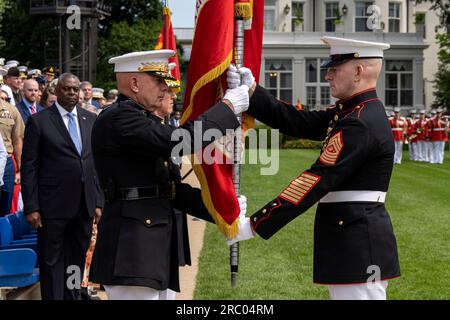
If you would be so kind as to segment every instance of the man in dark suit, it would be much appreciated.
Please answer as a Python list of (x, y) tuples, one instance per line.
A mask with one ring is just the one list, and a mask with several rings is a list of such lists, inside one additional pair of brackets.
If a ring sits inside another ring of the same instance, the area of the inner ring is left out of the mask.
[(77, 107), (80, 83), (77, 77), (71, 74), (63, 74), (60, 79), (55, 91), (57, 102), (51, 107), (42, 111), (29, 119), (26, 127), (22, 160), (22, 189), (24, 204), (24, 212), (29, 223), (38, 229), (38, 255), (40, 267), (41, 291), (43, 300), (79, 299), (80, 295), (79, 287), (83, 274), (86, 253), (90, 240), (94, 213), (97, 222), (101, 215), (102, 197), (97, 181), (91, 149), (91, 132), (96, 116), (87, 111)]
[(231, 67), (227, 77), (230, 87), (239, 82), (241, 76), (252, 92), (248, 114), (270, 126), (292, 136), (323, 141), (323, 147), (319, 157), (311, 167), (296, 178), (275, 198), (240, 224), (240, 235), (228, 243), (252, 238), (255, 233), (265, 239), (269, 239), (284, 226), (318, 202), (314, 230), (314, 282), (328, 286), (331, 300), (385, 300), (388, 280), (401, 276), (395, 236), (390, 218), (384, 204), (393, 168), (394, 141), (383, 104), (377, 96), (376, 89), (377, 81), (382, 69), (383, 50), (389, 49), (389, 44), (323, 36), (323, 41), (331, 46), (330, 59), (320, 67), (326, 71), (325, 79), (329, 82), (332, 96), (339, 99), (335, 106), (324, 111), (298, 111), (292, 106), (277, 100), (264, 88), (257, 86), (249, 69), (243, 68), (239, 73)]
[[(165, 79), (171, 78), (168, 68), (168, 58), (176, 53), (170, 50), (155, 51), (130, 53), (110, 60), (114, 64), (120, 95), (116, 102), (101, 112), (94, 126), (92, 136), (92, 147), (96, 166), (106, 199), (103, 217), (98, 227), (98, 235), (90, 272), (91, 281), (103, 284), (110, 299), (168, 299), (168, 289), (179, 291), (179, 243), (174, 208), (209, 221), (213, 221), (201, 199), (201, 191), (181, 182), (181, 178), (172, 169), (171, 155), (173, 147), (180, 143), (170, 138), (175, 130), (188, 134), (181, 141), (187, 145), (194, 141), (194, 122), (189, 122), (178, 129), (161, 123), (161, 118), (153, 113), (160, 107), (168, 89)], [(248, 88), (243, 86), (226, 93), (224, 100), (198, 118), (202, 126), (201, 137), (207, 129), (219, 130), (223, 135), (227, 129), (234, 129), (240, 125), (234, 113), (245, 111), (248, 106)], [(211, 142), (198, 141), (201, 148)]]
[(17, 106), (20, 113), (25, 124), (27, 123), (29, 117), (34, 114), (43, 110), (44, 108), (38, 103), (38, 99), (39, 85), (37, 81), (33, 79), (29, 79), (24, 81), (23, 92), (23, 98), (21, 102)]

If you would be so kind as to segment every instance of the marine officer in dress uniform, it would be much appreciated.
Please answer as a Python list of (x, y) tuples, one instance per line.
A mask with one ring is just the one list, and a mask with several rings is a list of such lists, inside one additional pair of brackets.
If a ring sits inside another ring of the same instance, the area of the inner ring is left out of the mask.
[[(228, 244), (253, 237), (254, 232), (267, 240), (284, 226), (318, 202), (314, 234), (314, 283), (327, 285), (332, 299), (386, 299), (387, 280), (400, 276), (396, 241), (390, 219), (384, 203), (393, 167), (394, 142), (384, 107), (376, 92), (376, 85), (382, 66), (383, 50), (388, 49), (388, 44), (329, 37), (322, 37), (323, 41), (331, 46), (331, 57), (321, 67), (327, 69), (326, 78), (330, 85), (332, 95), (337, 98), (336, 115), (329, 123), (317, 113), (297, 111), (291, 106), (277, 100), (261, 87), (256, 85), (249, 69), (228, 73), (228, 81), (231, 87), (242, 74), (244, 83), (254, 90), (250, 103), (249, 114), (272, 127), (291, 132), (300, 137), (325, 141), (320, 155), (311, 168), (301, 173), (275, 198), (250, 217), (241, 219), (240, 234)], [(372, 278), (376, 279), (375, 283), (369, 282)]]
[[(113, 58), (109, 62), (115, 65), (118, 88), (121, 94), (116, 102), (101, 112), (93, 128), (92, 137), (93, 153), (98, 174), (106, 199), (102, 218), (98, 226), (98, 236), (90, 273), (91, 282), (103, 284), (110, 299), (134, 299), (152, 300), (167, 299), (167, 288), (179, 292), (178, 255), (178, 242), (173, 208), (212, 221), (201, 199), (201, 192), (171, 176), (170, 167), (173, 147), (181, 143), (171, 139), (172, 133), (178, 129), (162, 124), (159, 118), (151, 113), (160, 107), (168, 89), (165, 79), (172, 79), (168, 67), (168, 58), (176, 53), (171, 49), (143, 52), (136, 52)], [(219, 130), (224, 134), (227, 129), (236, 129), (239, 125), (235, 114), (247, 110), (249, 102), (248, 87), (242, 86), (226, 92), (224, 99), (197, 119), (202, 124), (202, 136), (207, 129)], [(180, 141), (189, 146), (194, 145), (194, 123), (190, 122), (180, 127), (189, 135)], [(199, 141), (194, 146), (203, 147), (211, 142)]]

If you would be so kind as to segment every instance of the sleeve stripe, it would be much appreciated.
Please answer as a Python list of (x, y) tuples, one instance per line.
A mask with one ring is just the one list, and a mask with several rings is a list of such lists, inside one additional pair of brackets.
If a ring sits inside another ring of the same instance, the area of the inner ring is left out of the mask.
[(286, 189), (282, 191), (279, 197), (287, 201), (296, 205), (301, 201), (320, 180), (321, 178), (320, 176), (316, 176), (307, 172), (303, 172), (301, 176), (292, 181)]

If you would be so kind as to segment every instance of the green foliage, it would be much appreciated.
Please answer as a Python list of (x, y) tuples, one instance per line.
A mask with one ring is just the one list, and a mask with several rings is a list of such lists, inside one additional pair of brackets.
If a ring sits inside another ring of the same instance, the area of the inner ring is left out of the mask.
[(115, 76), (113, 70), (113, 66), (108, 63), (109, 59), (113, 57), (134, 51), (143, 51), (152, 50), (155, 45), (162, 26), (162, 21), (154, 20), (141, 20), (131, 25), (125, 21), (112, 23), (110, 33), (105, 37), (100, 38), (99, 45), (99, 50), (98, 69), (97, 71), (98, 75), (96, 84), (103, 88), (107, 89), (115, 87)]
[(447, 28), (447, 33), (450, 33), (450, 1), (446, 0), (416, 0), (416, 3), (429, 2), (431, 5), (430, 9), (435, 11), (438, 15), (440, 18), (440, 27), (444, 27)]
[(10, 6), (9, 0), (0, 0), (0, 49), (3, 49), (6, 43), (2, 35), (2, 23), (3, 17), (5, 12)]
[(417, 25), (418, 24), (424, 24), (425, 22), (425, 13), (415, 13), (414, 15), (415, 17), (415, 21), (413, 22)]
[(283, 149), (321, 149), (322, 147), (322, 142), (309, 140), (305, 139), (296, 139), (294, 140), (287, 140), (282, 146)]
[(19, 0), (17, 1), (4, 1), (9, 4), (3, 15), (2, 26), (0, 36), (4, 40), (2, 50), (2, 58), (18, 60), (22, 64), (39, 68), (43, 66), (45, 57), (43, 53), (45, 47), (49, 48), (54, 47), (57, 53), (58, 43), (52, 40), (57, 39), (58, 31), (55, 27), (57, 25), (57, 21), (53, 19), (45, 19), (41, 16), (31, 16), (29, 13), (29, 1), (25, 0)]
[(110, 17), (100, 22), (100, 33), (102, 37), (109, 35), (114, 24), (122, 22), (126, 22), (129, 26), (142, 20), (146, 21), (153, 20), (162, 20), (162, 5), (160, 0), (110, 0), (107, 4), (112, 7), (112, 12)]
[[(450, 231), (450, 216), (448, 212), (450, 201), (448, 194), (450, 187), (450, 158), (447, 150), (444, 166), (412, 162), (404, 158), (401, 165), (395, 166), (387, 198), (386, 207), (390, 214), (397, 241), (402, 276), (398, 279), (390, 281), (387, 291), (389, 299), (401, 300), (450, 299), (450, 254), (448, 248), (448, 235)], [(244, 300), (277, 299), (329, 299), (327, 287), (312, 283), (313, 263), (313, 237), (315, 208), (313, 207), (287, 225), (267, 241), (257, 236), (253, 239), (240, 243), (240, 261), (237, 288), (231, 288), (229, 277), (229, 250), (222, 235), (218, 232), (216, 226), (208, 224), (200, 260), (194, 299), (240, 299)], [(291, 181), (310, 166), (318, 157), (318, 151), (308, 150), (280, 150), (280, 170), (276, 176), (260, 176), (260, 165), (244, 165), (242, 169), (241, 182), (241, 191), (248, 199), (247, 217), (249, 216), (279, 194)]]
[(435, 83), (434, 88), (436, 89), (434, 93), (435, 99), (434, 105), (437, 107), (449, 108), (450, 106), (450, 45), (450, 34), (437, 34), (436, 38), (439, 45), (440, 49), (438, 53), (439, 61), (438, 71), (436, 75)]

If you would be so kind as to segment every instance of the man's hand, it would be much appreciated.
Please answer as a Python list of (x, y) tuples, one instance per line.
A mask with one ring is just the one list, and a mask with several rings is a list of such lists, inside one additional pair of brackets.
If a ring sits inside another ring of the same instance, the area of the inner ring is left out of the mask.
[(241, 196), (237, 198), (239, 203), (240, 208), (239, 225), (239, 233), (235, 238), (228, 240), (227, 239), (227, 244), (230, 246), (237, 242), (246, 240), (250, 239), (254, 237), (254, 233), (250, 222), (250, 218), (247, 218), (246, 216), (247, 200), (245, 196)]
[(245, 84), (236, 88), (227, 90), (225, 95), (223, 98), (224, 102), (228, 104), (227, 101), (232, 104), (233, 109), (235, 114), (239, 114), (248, 110), (249, 104), (249, 97), (248, 88)]
[(15, 178), (14, 182), (17, 186), (18, 185), (21, 183), (21, 178), (20, 171), (19, 171), (15, 174)]
[(241, 84), (241, 77), (242, 79), (242, 84), (247, 86), (248, 88), (252, 89), (256, 84), (254, 76), (253, 76), (251, 71), (249, 68), (243, 67), (238, 70), (235, 66), (231, 64), (228, 69), (227, 74), (227, 80), (228, 88), (233, 89), (237, 87)]
[(100, 221), (102, 214), (102, 210), (101, 208), (97, 208), (95, 209), (94, 224), (98, 224)]
[(42, 228), (43, 226), (41, 220), (40, 212), (36, 211), (26, 215), (26, 219), (29, 224), (35, 229)]

